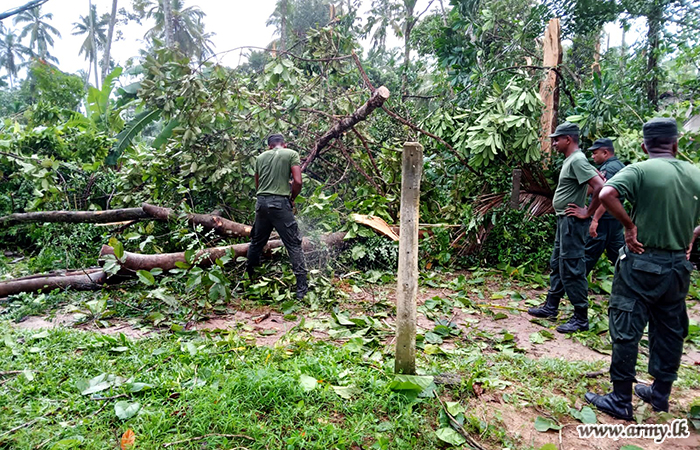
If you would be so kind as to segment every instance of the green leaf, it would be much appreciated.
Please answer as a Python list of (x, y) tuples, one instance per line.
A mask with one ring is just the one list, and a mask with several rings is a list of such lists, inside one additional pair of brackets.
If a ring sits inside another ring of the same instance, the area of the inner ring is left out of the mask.
[(144, 270), (137, 270), (137, 275), (140, 281), (144, 284), (148, 286), (151, 286), (155, 284), (155, 279), (153, 275), (153, 274), (148, 271)]
[(349, 400), (360, 391), (356, 387), (352, 386), (332, 386), (332, 388), (337, 395), (344, 399)]
[(125, 401), (118, 401), (114, 407), (115, 413), (120, 420), (126, 420), (136, 415), (140, 409), (140, 404), (137, 402), (132, 403)]
[(168, 139), (172, 136), (173, 130), (180, 123), (178, 119), (173, 119), (167, 124), (153, 142), (152, 145), (153, 148), (159, 148), (166, 143)]
[(562, 427), (555, 422), (554, 420), (540, 416), (538, 416), (535, 421), (534, 425), (536, 430), (540, 432), (545, 432), (549, 430), (560, 430)]
[(105, 164), (110, 165), (115, 165), (118, 159), (126, 148), (130, 145), (133, 139), (142, 131), (145, 126), (159, 118), (161, 113), (159, 109), (152, 111), (144, 111), (140, 113), (125, 126), (124, 130), (117, 135), (115, 145), (110, 151), (105, 161)]
[(570, 409), (570, 414), (575, 418), (585, 424), (596, 424), (597, 420), (595, 412), (588, 406), (584, 406), (580, 411), (573, 408)]
[(145, 383), (138, 382), (134, 382), (127, 385), (127, 388), (128, 392), (133, 393), (140, 392), (146, 390), (151, 389), (154, 387), (152, 385)]
[(452, 416), (456, 416), (462, 413), (462, 414), (466, 412), (466, 409), (458, 402), (445, 402), (445, 405), (447, 410)]
[(123, 262), (124, 250), (123, 246), (119, 240), (114, 237), (111, 237), (108, 242), (109, 246), (113, 248), (115, 257), (122, 262)]
[(308, 392), (313, 390), (317, 387), (318, 383), (317, 379), (313, 377), (303, 374), (301, 375), (300, 376), (299, 381), (301, 385), (305, 392)]
[(556, 444), (548, 443), (538, 449), (539, 450), (558, 450), (557, 446), (555, 445)]
[(56, 442), (49, 448), (52, 450), (65, 450), (76, 449), (81, 447), (83, 442), (81, 440), (73, 438), (68, 439), (63, 439)]
[(393, 381), (389, 385), (389, 389), (396, 391), (411, 391), (420, 392), (428, 388), (434, 382), (434, 377), (430, 376), (400, 375), (396, 375)]
[(445, 427), (437, 430), (436, 435), (439, 439), (449, 444), (456, 446), (461, 446), (466, 442), (465, 438), (451, 427)]
[(629, 444), (630, 445), (625, 445), (621, 447), (620, 446), (620, 450), (644, 450), (644, 449), (638, 446)]

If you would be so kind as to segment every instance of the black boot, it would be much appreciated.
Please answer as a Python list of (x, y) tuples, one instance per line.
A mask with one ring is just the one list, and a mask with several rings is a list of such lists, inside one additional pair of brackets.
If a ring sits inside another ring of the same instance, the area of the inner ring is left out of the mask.
[(308, 291), (308, 282), (306, 274), (300, 274), (295, 276), (297, 281), (296, 288), (296, 296), (299, 301), (304, 298)]
[(574, 313), (570, 320), (566, 323), (557, 327), (556, 331), (560, 333), (571, 333), (579, 331), (585, 331), (589, 330), (588, 317), (588, 308), (578, 308), (577, 306), (574, 310)]
[(656, 380), (651, 386), (642, 384), (637, 384), (634, 389), (635, 394), (645, 402), (651, 404), (654, 411), (661, 412), (669, 412), (669, 399), (673, 382), (663, 382)]
[(613, 417), (624, 420), (633, 421), (632, 396), (632, 381), (618, 381), (613, 383), (613, 392), (602, 396), (589, 392), (585, 394), (585, 399), (599, 410)]
[(255, 282), (257, 277), (256, 275), (255, 268), (254, 266), (247, 265), (246, 268), (246, 272), (251, 282)]
[(528, 313), (533, 316), (538, 317), (550, 319), (556, 319), (558, 314), (558, 310), (560, 299), (556, 299), (548, 294), (547, 298), (544, 304), (538, 307), (530, 308), (528, 309)]

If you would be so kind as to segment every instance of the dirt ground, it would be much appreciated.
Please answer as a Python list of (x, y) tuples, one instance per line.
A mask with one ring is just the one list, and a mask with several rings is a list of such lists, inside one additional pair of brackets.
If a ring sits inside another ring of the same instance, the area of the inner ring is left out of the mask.
[[(573, 419), (564, 423), (561, 432), (550, 431), (545, 433), (537, 432), (533, 426), (536, 416), (544, 415), (531, 406), (518, 407), (502, 399), (509, 390), (497, 392), (490, 391), (472, 400), (468, 407), (469, 413), (489, 423), (498, 423), (507, 429), (510, 436), (515, 438), (525, 447), (531, 446), (537, 449), (548, 443), (555, 444), (558, 449), (605, 450), (617, 450), (626, 445), (636, 445), (645, 450), (669, 449), (688, 450), (700, 450), (700, 434), (691, 430), (690, 438), (670, 440), (657, 444), (650, 439), (627, 439), (615, 441), (611, 439), (579, 439), (576, 427), (580, 423)], [(530, 321), (531, 317), (522, 311), (528, 307), (525, 299), (517, 300), (517, 305), (507, 295), (503, 298), (480, 299), (469, 295), (475, 303), (489, 306), (495, 313), (500, 313), (498, 321), (492, 316), (477, 312), (466, 314), (459, 303), (446, 318), (462, 330), (463, 335), (456, 339), (478, 333), (488, 333), (497, 335), (505, 329), (514, 336), (514, 342), (531, 358), (561, 358), (572, 360), (609, 362), (610, 356), (592, 349), (569, 337), (553, 332), (554, 323), (550, 328), (554, 337), (543, 346), (530, 342), (530, 334), (546, 329), (541, 325)], [(286, 320), (284, 315), (266, 306), (252, 310), (236, 311), (191, 325), (192, 330), (237, 330), (261, 346), (273, 346), (292, 328), (298, 326), (303, 317), (299, 316), (294, 320)], [(349, 291), (350, 297), (342, 306), (352, 311), (358, 311), (380, 301), (396, 304), (394, 290), (390, 286), (356, 292)], [(116, 320), (108, 328), (97, 328), (87, 323), (78, 328), (112, 335), (122, 333), (134, 339), (142, 338), (159, 332), (151, 327), (145, 327), (135, 320), (130, 322)], [(51, 317), (29, 317), (17, 324), (18, 329), (36, 329), (72, 326), (73, 315), (59, 313)], [(700, 395), (699, 389), (672, 396), (671, 415), (681, 417), (691, 401)], [(446, 289), (421, 288), (418, 302), (421, 306), (430, 298), (448, 296), (454, 292)], [(693, 350), (683, 355), (682, 364), (700, 368), (700, 352)], [(436, 323), (419, 311), (418, 316), (419, 334), (432, 330)], [(692, 300), (689, 304), (689, 316), (700, 323), (700, 305)], [(330, 340), (327, 330), (311, 328), (310, 335), (319, 340)], [(545, 293), (544, 288), (521, 291), (527, 299), (536, 299)], [(599, 413), (597, 417), (602, 424), (628, 424)], [(329, 314), (315, 314), (313, 320), (330, 319)], [(383, 322), (393, 329), (394, 317), (387, 317)], [(495, 292), (499, 287), (487, 285), (485, 292)], [(648, 423), (655, 423), (653, 415)], [(447, 340), (443, 347), (452, 345)], [(637, 409), (644, 404), (640, 400)]]

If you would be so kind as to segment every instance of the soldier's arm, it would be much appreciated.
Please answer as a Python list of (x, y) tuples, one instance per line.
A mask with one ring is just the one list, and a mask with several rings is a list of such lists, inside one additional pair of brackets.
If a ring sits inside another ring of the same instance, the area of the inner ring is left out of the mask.
[(590, 217), (596, 213), (599, 208), (600, 204), (599, 194), (604, 185), (604, 179), (600, 176), (595, 176), (588, 181), (588, 185), (592, 188), (592, 199), (590, 204), (587, 209), (587, 217)]
[(256, 191), (259, 187), (259, 177), (257, 173), (255, 173), (255, 183)]
[(599, 197), (600, 200), (610, 214), (618, 220), (625, 228), (625, 241), (629, 249), (636, 253), (644, 253), (643, 245), (637, 239), (637, 228), (625, 210), (620, 200), (620, 195), (616, 188), (609, 186), (604, 186), (600, 192)]
[(291, 169), (292, 175), (291, 196), (290, 200), (293, 202), (300, 192), (302, 187), (302, 177), (301, 170), (300, 166), (292, 166)]

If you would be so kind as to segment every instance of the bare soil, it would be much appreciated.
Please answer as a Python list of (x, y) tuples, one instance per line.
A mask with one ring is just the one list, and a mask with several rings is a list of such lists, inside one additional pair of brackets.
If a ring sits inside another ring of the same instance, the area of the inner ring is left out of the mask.
[[(546, 293), (545, 289), (518, 289), (525, 299), (515, 301), (508, 296), (491, 295), (503, 289), (499, 283), (489, 282), (479, 288), (484, 298), (470, 292), (470, 299), (481, 307), (501, 314), (497, 321), (494, 316), (475, 310), (468, 314), (458, 301), (453, 310), (441, 315), (463, 330), (462, 337), (480, 333), (497, 335), (505, 330), (513, 336), (518, 348), (531, 358), (559, 358), (599, 363), (606, 368), (611, 356), (594, 350), (567, 336), (555, 332), (555, 321), (547, 329), (555, 336), (544, 344), (535, 344), (530, 341), (530, 334), (546, 329), (541, 325), (531, 322), (531, 316), (524, 312), (527, 308), (526, 299), (539, 299)], [(636, 445), (645, 450), (669, 449), (686, 450), (700, 450), (700, 434), (691, 430), (690, 438), (669, 440), (657, 445), (650, 439), (627, 439), (615, 441), (611, 439), (579, 439), (576, 427), (580, 423), (573, 419), (563, 423), (561, 432), (550, 431), (545, 433), (536, 431), (533, 424), (537, 416), (544, 415), (530, 405), (519, 406), (503, 401), (503, 393), (514, 390), (518, 386), (511, 386), (504, 392), (489, 391), (471, 400), (467, 408), (470, 414), (492, 424), (498, 424), (506, 429), (509, 436), (514, 439), (524, 448), (538, 448), (549, 443), (555, 444), (558, 449), (605, 450), (617, 450), (626, 445)], [(274, 346), (293, 328), (300, 324), (301, 314), (294, 320), (285, 320), (285, 316), (269, 307), (259, 307), (219, 316), (196, 323), (187, 324), (189, 329), (203, 330), (238, 330), (243, 337), (261, 346)], [(363, 288), (359, 293), (348, 290), (350, 297), (342, 307), (356, 314), (365, 313), (380, 301), (395, 305), (395, 289), (389, 286)], [(80, 324), (77, 328), (112, 335), (122, 333), (131, 338), (137, 339), (150, 336), (159, 331), (136, 321), (110, 320), (111, 327), (97, 328), (94, 323)], [(74, 321), (72, 314), (59, 313), (51, 317), (29, 317), (15, 325), (23, 329), (70, 327)], [(684, 417), (690, 402), (700, 396), (700, 388), (673, 394), (670, 414), (676, 417)], [(455, 292), (446, 289), (421, 288), (418, 301), (419, 306), (435, 296), (444, 298)], [(682, 364), (700, 368), (700, 351), (689, 350), (683, 355)], [(435, 321), (418, 312), (418, 331), (423, 333), (434, 329)], [(688, 301), (689, 316), (700, 323), (700, 305), (695, 301)], [(318, 340), (331, 341), (326, 330), (308, 330), (311, 337)], [(598, 413), (599, 422), (606, 424), (629, 424)], [(311, 319), (329, 319), (328, 313), (313, 313)], [(393, 328), (395, 319), (391, 312), (384, 323)], [(653, 412), (646, 423), (661, 423)], [(449, 340), (443, 346), (455, 346)], [(486, 448), (500, 449), (487, 443)], [(644, 404), (638, 401), (637, 410)], [(389, 338), (385, 344), (392, 344)], [(607, 376), (603, 372), (601, 380)]]

